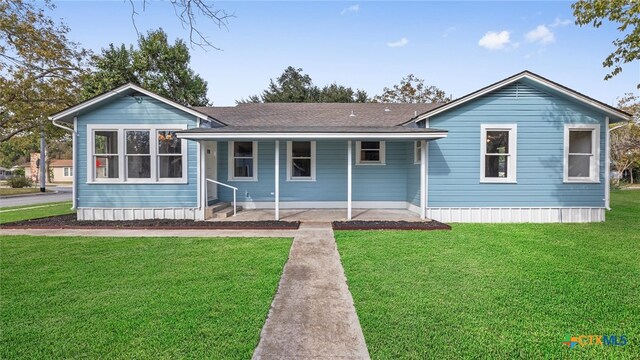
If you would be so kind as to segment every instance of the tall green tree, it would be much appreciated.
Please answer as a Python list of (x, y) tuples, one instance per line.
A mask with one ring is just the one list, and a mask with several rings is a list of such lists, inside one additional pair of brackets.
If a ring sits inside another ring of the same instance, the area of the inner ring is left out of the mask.
[(634, 180), (634, 172), (637, 172), (640, 167), (640, 96), (628, 93), (618, 100), (618, 107), (632, 114), (635, 121), (620, 125), (616, 124), (611, 125), (612, 128), (610, 140), (610, 150), (612, 164), (616, 170), (617, 177), (613, 180), (619, 185), (622, 176), (625, 171), (629, 171), (631, 175), (630, 178), (632, 184)]
[(0, 76), (0, 143), (6, 142), (17, 136), (38, 136), (33, 132), (43, 126), (50, 137), (59, 137), (64, 132), (54, 127), (47, 120), (47, 116), (63, 109), (77, 102), (78, 98), (80, 80), (84, 73), (87, 52), (67, 38), (69, 30), (65, 24), (56, 22), (45, 14), (45, 9), (55, 8), (49, 1), (41, 4), (19, 0), (2, 0), (0, 4)]
[(446, 92), (433, 85), (426, 85), (424, 80), (412, 74), (410, 74), (400, 80), (402, 81), (398, 84), (393, 86), (392, 88), (384, 87), (382, 94), (374, 96), (373, 101), (383, 103), (434, 103), (432, 102), (445, 103), (452, 100), (451, 96), (446, 94)]
[(101, 94), (125, 83), (130, 82), (184, 105), (203, 106), (210, 104), (207, 94), (207, 83), (190, 68), (190, 55), (188, 47), (183, 40), (177, 39), (173, 45), (169, 44), (166, 33), (161, 29), (149, 32), (146, 36), (139, 36), (138, 47), (111, 44), (99, 54), (92, 58), (92, 63), (94, 70), (84, 81), (82, 94), (86, 98)]
[(640, 1), (636, 0), (580, 0), (572, 5), (573, 13), (575, 17), (575, 23), (581, 26), (590, 24), (596, 28), (602, 27), (604, 19), (617, 24), (617, 28), (620, 32), (620, 36), (612, 42), (616, 49), (603, 60), (603, 67), (611, 69), (609, 73), (605, 76), (605, 81), (621, 73), (623, 65), (640, 59)]
[(253, 95), (235, 102), (240, 103), (258, 103), (262, 102), (267, 103), (279, 102), (290, 103), (341, 103), (364, 102), (368, 101), (368, 96), (364, 90), (353, 90), (352, 88), (334, 83), (321, 88), (313, 84), (311, 77), (307, 74), (303, 74), (303, 69), (289, 66), (284, 71), (278, 78), (270, 80), (268, 87), (263, 91), (261, 95)]

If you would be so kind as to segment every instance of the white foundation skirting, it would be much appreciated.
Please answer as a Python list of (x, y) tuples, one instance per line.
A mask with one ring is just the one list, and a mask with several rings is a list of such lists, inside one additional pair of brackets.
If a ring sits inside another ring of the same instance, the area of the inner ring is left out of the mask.
[(159, 219), (181, 219), (198, 220), (201, 212), (196, 208), (77, 208), (77, 220), (136, 220)]
[(570, 223), (601, 222), (605, 221), (605, 208), (427, 208), (426, 213), (427, 217), (439, 221), (446, 223)]

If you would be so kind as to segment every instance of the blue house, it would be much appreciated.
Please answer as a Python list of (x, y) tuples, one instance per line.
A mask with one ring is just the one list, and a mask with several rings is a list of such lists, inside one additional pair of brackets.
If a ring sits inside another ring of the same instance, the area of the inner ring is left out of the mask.
[(130, 83), (49, 117), (53, 123), (74, 132), (74, 205), (80, 220), (142, 219), (159, 218), (206, 220), (221, 203), (237, 204), (245, 209), (273, 209), (275, 220), (280, 218), (280, 209), (303, 208), (344, 208), (346, 218), (352, 219), (352, 209), (409, 209), (422, 217), (447, 222), (581, 222), (604, 221), (609, 204), (609, 123), (631, 120), (631, 115), (526, 70), (446, 104), (308, 103), (241, 104), (234, 107), (185, 107)]

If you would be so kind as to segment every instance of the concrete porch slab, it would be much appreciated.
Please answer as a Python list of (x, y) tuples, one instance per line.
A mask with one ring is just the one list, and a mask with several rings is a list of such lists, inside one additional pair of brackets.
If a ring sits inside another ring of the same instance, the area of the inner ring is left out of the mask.
[[(346, 209), (280, 209), (280, 220), (285, 221), (318, 222), (347, 221), (347, 213)], [(421, 220), (419, 215), (409, 210), (403, 209), (352, 209), (352, 220), (367, 221), (406, 221), (413, 222), (430, 221), (429, 219)], [(271, 209), (252, 209), (239, 211), (236, 216), (221, 219), (215, 218), (206, 221), (257, 221), (274, 220), (275, 216), (275, 211)]]

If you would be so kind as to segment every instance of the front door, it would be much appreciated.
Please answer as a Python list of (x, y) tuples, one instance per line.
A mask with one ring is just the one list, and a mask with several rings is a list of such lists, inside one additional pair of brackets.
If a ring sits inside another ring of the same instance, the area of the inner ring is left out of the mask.
[[(207, 179), (217, 180), (217, 142), (213, 141), (204, 141), (205, 151), (205, 158), (206, 170), (205, 175)], [(207, 181), (207, 202), (209, 203), (217, 199), (218, 199), (217, 184)]]

